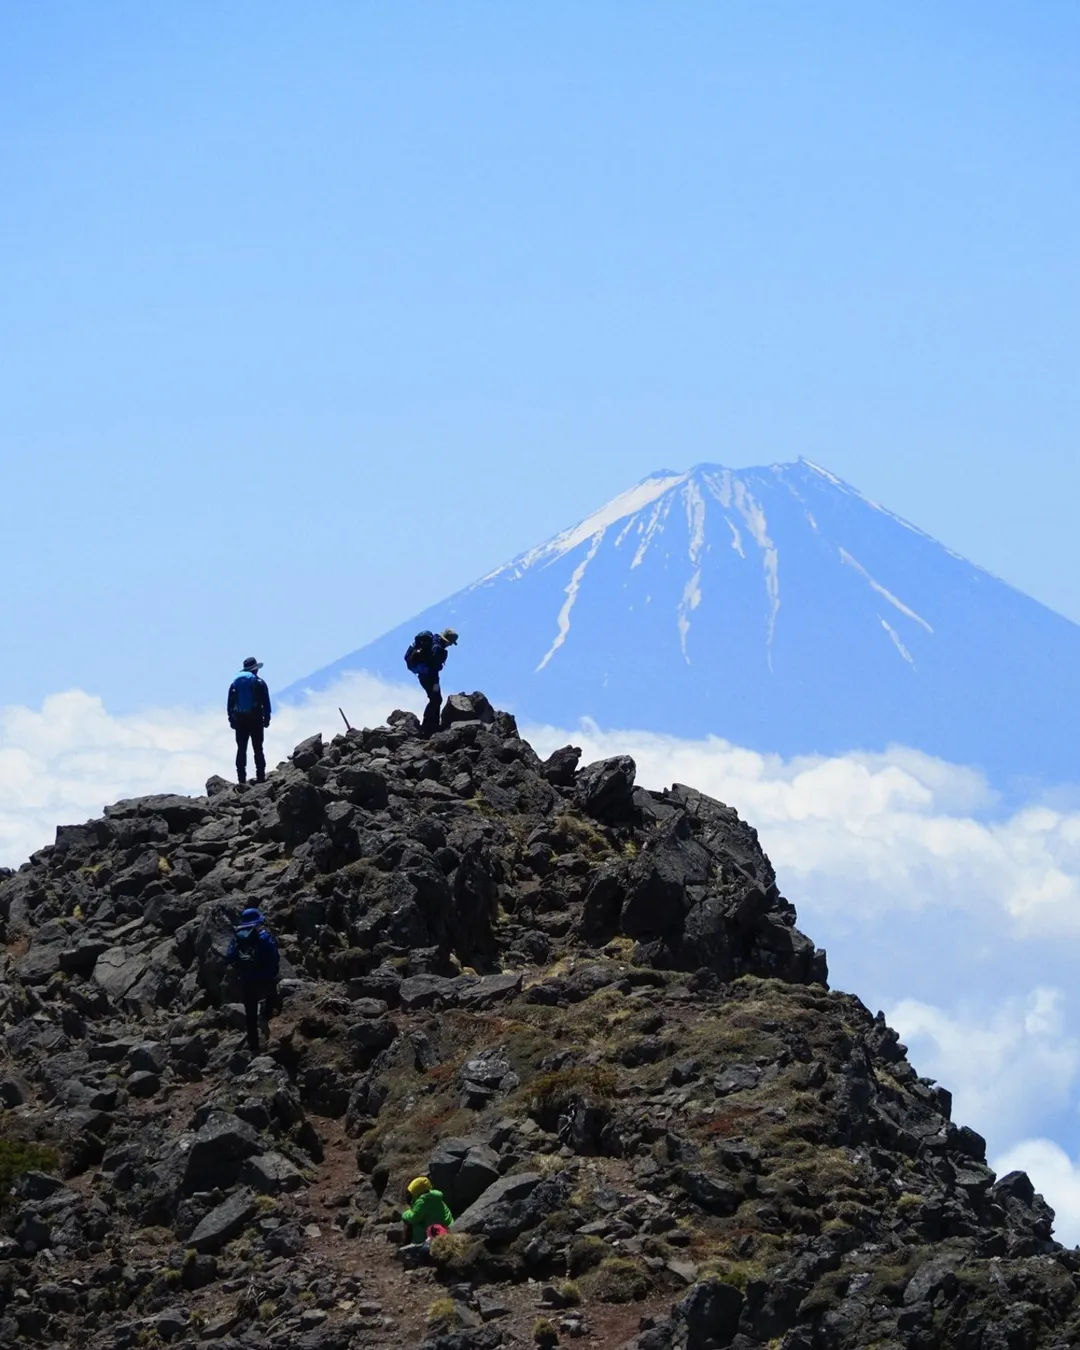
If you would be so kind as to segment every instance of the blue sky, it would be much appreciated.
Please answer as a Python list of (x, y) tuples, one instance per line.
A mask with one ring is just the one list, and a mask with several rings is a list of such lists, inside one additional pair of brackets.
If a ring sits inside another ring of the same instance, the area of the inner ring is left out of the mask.
[(741, 465), (807, 455), (1063, 613), (1080, 620), (1076, 356), (1080, 324), (1079, 10), (1073, 5), (639, 4), (217, 4), (43, 3), (0, 15), (0, 283), (0, 450), (7, 511), (0, 537), (0, 703), (29, 702), (76, 683), (118, 708), (215, 698), (240, 657), (256, 651), (279, 686), (331, 660), (587, 512), (651, 469), (711, 460)]

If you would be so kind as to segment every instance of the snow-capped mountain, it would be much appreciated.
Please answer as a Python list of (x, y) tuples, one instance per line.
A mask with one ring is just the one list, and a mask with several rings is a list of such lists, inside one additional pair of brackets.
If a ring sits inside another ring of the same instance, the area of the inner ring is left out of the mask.
[(802, 461), (742, 470), (703, 464), (686, 473), (659, 470), (578, 524), (286, 691), (287, 698), (361, 668), (387, 678), (407, 678), (401, 655), (416, 630), (453, 625), (462, 635), (445, 674), (447, 688), (480, 688), (527, 720), (571, 727), (584, 717), (612, 726), (698, 737), (712, 733), (742, 745), (785, 754), (878, 749), (897, 742), (961, 763), (981, 765), (999, 784), (1022, 777), (1054, 781), (1074, 779), (1080, 756), (1076, 719), (1080, 690), (1080, 628), (975, 566), (816, 465)]

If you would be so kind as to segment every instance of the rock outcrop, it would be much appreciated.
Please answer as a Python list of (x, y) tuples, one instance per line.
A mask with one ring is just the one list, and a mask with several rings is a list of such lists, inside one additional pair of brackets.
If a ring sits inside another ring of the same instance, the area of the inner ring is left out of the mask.
[[(96, 821), (58, 828), (56, 841), (0, 883), (0, 1344), (86, 1347), (263, 1346), (325, 1350), (416, 1345), (451, 1350), (562, 1340), (653, 1350), (813, 1350), (1063, 1347), (1080, 1343), (1079, 1257), (1052, 1240), (1052, 1213), (1022, 1173), (995, 1178), (977, 1132), (951, 1122), (949, 1092), (915, 1073), (894, 1033), (852, 996), (828, 991), (825, 956), (799, 930), (754, 832), (733, 810), (686, 786), (644, 791), (627, 756), (581, 767), (573, 746), (542, 760), (480, 693), (449, 699), (441, 732), (425, 741), (412, 714), (394, 713), (385, 727), (304, 741), (265, 784), (238, 788), (213, 778), (203, 798), (159, 796), (117, 803)], [(264, 1053), (250, 1056), (224, 955), (238, 911), (251, 904), (268, 913), (285, 955), (284, 1004)], [(405, 1181), (425, 1170), (444, 1191), (462, 1222), (432, 1247), (432, 1264), (408, 1271), (395, 1259)]]

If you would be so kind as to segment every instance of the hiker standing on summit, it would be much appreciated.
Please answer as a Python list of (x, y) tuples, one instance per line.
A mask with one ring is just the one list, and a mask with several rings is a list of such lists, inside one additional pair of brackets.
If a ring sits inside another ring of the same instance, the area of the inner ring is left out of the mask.
[(442, 698), (439, 676), (448, 656), (448, 648), (458, 642), (458, 635), (453, 629), (447, 628), (438, 635), (426, 630), (418, 633), (405, 653), (405, 662), (409, 670), (415, 674), (428, 697), (422, 721), (421, 732), (422, 736), (429, 736), (438, 730)]
[(230, 685), (227, 703), (228, 721), (235, 732), (237, 747), (236, 765), (238, 782), (244, 784), (247, 778), (247, 744), (251, 741), (257, 782), (264, 782), (266, 767), (263, 746), (264, 731), (271, 723), (271, 703), (267, 684), (257, 675), (263, 664), (252, 657), (244, 659), (242, 670)]

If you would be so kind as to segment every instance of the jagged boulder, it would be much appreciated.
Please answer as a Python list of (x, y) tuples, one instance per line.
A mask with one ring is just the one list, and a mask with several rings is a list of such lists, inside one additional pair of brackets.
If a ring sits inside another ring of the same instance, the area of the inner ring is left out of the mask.
[(481, 725), (491, 725), (496, 719), (495, 711), (485, 695), (479, 692), (468, 694), (452, 694), (445, 700), (441, 713), (440, 724), (442, 731), (463, 723), (477, 723)]
[(240, 1174), (242, 1162), (261, 1151), (259, 1135), (251, 1124), (230, 1113), (215, 1111), (196, 1133), (187, 1150), (182, 1182), (185, 1192), (189, 1194), (234, 1184)]
[(575, 781), (575, 799), (585, 813), (601, 821), (619, 821), (625, 819), (633, 809), (634, 800), (633, 793), (637, 766), (631, 756), (621, 755), (593, 763), (578, 772)]

